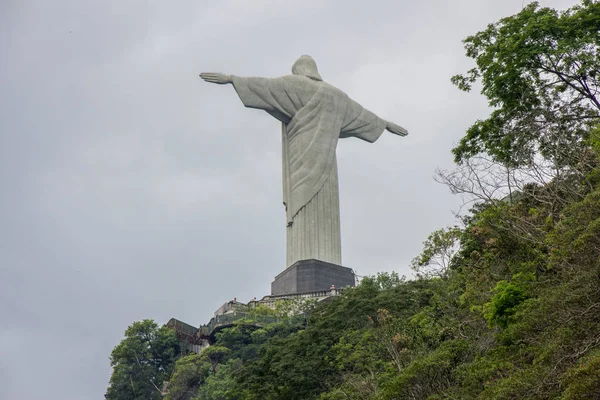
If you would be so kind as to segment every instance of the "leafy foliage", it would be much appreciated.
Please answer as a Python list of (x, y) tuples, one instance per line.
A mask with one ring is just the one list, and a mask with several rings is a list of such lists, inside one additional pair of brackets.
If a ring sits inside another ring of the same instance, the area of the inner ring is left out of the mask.
[(194, 353), (181, 358), (176, 362), (173, 374), (169, 382), (168, 393), (165, 400), (188, 400), (195, 397), (201, 385), (206, 383), (211, 371), (214, 371), (214, 366), (205, 355), (200, 355)]
[(451, 81), (462, 90), (469, 91), (475, 82), (481, 82), (482, 92), (488, 99), (491, 106), (496, 108), (488, 119), (477, 121), (453, 151), (457, 163), (483, 152), (490, 154), (496, 160), (506, 164), (517, 165), (530, 162), (538, 150), (543, 156), (565, 162), (565, 150), (576, 151), (578, 143), (586, 136), (590, 122), (597, 122), (600, 103), (597, 97), (599, 87), (600, 43), (600, 3), (590, 0), (584, 0), (581, 4), (563, 12), (547, 8), (540, 8), (537, 2), (530, 3), (519, 13), (488, 26), (486, 30), (469, 37), (464, 41), (467, 56), (475, 60), (477, 66), (463, 75), (454, 76)]
[(110, 356), (110, 360), (113, 371), (110, 380), (108, 389), (105, 398), (112, 400), (141, 400), (162, 399), (161, 390), (164, 382), (169, 381), (175, 362), (180, 354), (179, 344), (174, 331), (165, 327), (160, 327), (151, 319), (132, 323), (125, 332), (125, 338), (115, 347)]
[(419, 277), (424, 278), (437, 276), (442, 277), (446, 276), (450, 266), (450, 263), (457, 249), (457, 243), (460, 237), (461, 230), (456, 226), (451, 228), (441, 229), (436, 231), (431, 234), (424, 243), (424, 247), (422, 253), (412, 261), (412, 269), (416, 272)]
[[(522, 304), (528, 297), (527, 290), (513, 279), (511, 282), (500, 280), (492, 291), (494, 294), (489, 303), (487, 303), (484, 307), (487, 311), (485, 317), (491, 325), (492, 324), (496, 323), (505, 328), (508, 326), (511, 317), (516, 313), (518, 306)], [(523, 274), (520, 273), (515, 276), (519, 277)]]

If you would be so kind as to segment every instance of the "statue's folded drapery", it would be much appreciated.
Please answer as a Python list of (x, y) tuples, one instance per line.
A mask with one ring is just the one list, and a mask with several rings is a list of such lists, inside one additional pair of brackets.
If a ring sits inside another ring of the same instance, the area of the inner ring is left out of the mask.
[(277, 78), (251, 78), (233, 77), (233, 84), (243, 104), (247, 107), (265, 110), (283, 123), (283, 182), (287, 219), (287, 267), (299, 260), (313, 258), (341, 265), (341, 247), (339, 217), (339, 200), (335, 151), (338, 138), (355, 137), (371, 142), (376, 141), (386, 128), (386, 122), (351, 99), (343, 92), (327, 83), (296, 75), (290, 75)]

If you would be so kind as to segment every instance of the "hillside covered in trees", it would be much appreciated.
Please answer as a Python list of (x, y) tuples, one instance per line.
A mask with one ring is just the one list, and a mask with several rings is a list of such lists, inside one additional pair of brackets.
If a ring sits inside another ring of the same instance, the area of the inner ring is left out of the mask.
[[(319, 399), (324, 400), (363, 399), (600, 399), (600, 100), (598, 96), (600, 72), (600, 2), (587, 0), (563, 13), (531, 3), (519, 13), (495, 23), (464, 41), (467, 55), (475, 61), (475, 68), (451, 79), (461, 91), (478, 87), (494, 109), (487, 119), (475, 122), (454, 150), (456, 169), (437, 172), (437, 179), (465, 200), (461, 225), (433, 232), (412, 264), (417, 278), (411, 281), (386, 272), (363, 280), (330, 303), (316, 305), (307, 318), (279, 313), (277, 321), (257, 327), (248, 319), (218, 333), (215, 344), (200, 354), (182, 354), (173, 332), (150, 321), (135, 322), (111, 355), (113, 371), (106, 397), (112, 400), (147, 399)], [(170, 382), (163, 392), (163, 381)]]

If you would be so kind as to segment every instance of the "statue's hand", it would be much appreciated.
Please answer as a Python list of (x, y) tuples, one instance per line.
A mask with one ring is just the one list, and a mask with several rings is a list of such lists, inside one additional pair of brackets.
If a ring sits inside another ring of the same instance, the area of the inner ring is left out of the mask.
[(221, 84), (225, 84), (232, 83), (233, 81), (232, 77), (233, 76), (220, 73), (201, 73), (200, 76), (203, 80), (210, 83)]
[(398, 125), (388, 121), (385, 129), (392, 133), (400, 136), (404, 136), (408, 135), (408, 131), (404, 128)]

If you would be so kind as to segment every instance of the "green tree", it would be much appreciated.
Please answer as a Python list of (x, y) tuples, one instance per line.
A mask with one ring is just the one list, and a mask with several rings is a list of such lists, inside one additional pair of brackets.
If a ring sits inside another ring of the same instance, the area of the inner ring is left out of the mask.
[(452, 80), (461, 90), (470, 91), (474, 82), (481, 82), (483, 93), (495, 109), (488, 119), (477, 121), (453, 151), (457, 162), (484, 152), (506, 165), (528, 164), (536, 153), (559, 162), (568, 163), (566, 151), (576, 151), (581, 140), (588, 130), (588, 121), (598, 121), (600, 106), (597, 94), (599, 88), (600, 42), (600, 3), (592, 0), (583, 0), (581, 4), (561, 12), (548, 8), (540, 8), (537, 2), (530, 3), (519, 13), (490, 25), (484, 30), (464, 40), (467, 56), (475, 60), (477, 66), (465, 74), (453, 76)]
[(157, 400), (162, 398), (161, 389), (164, 381), (169, 381), (175, 362), (180, 354), (179, 343), (174, 331), (164, 326), (160, 327), (152, 320), (135, 321), (125, 332), (125, 337), (113, 350), (110, 357), (110, 362), (113, 370), (105, 398), (111, 400)]
[(193, 353), (178, 360), (175, 365), (174, 371), (168, 386), (168, 393), (164, 400), (188, 400), (194, 397), (197, 393), (200, 386), (204, 384), (212, 371), (212, 365), (206, 356)]
[(206, 380), (206, 383), (201, 386), (197, 397), (193, 400), (232, 400), (253, 398), (243, 388), (236, 385), (235, 377), (238, 371), (242, 366), (240, 359), (230, 359), (225, 363), (220, 365), (215, 374), (210, 374)]
[(431, 233), (425, 242), (423, 243), (424, 247), (420, 255), (411, 261), (411, 268), (416, 272), (418, 277), (424, 278), (439, 277), (447, 277), (449, 267), (453, 257), (458, 249), (458, 242), (462, 232), (457, 226), (438, 230)]
[(485, 317), (491, 325), (495, 323), (502, 327), (507, 328), (511, 318), (517, 310), (517, 307), (523, 303), (528, 297), (527, 283), (535, 278), (531, 275), (524, 275), (518, 272), (510, 282), (503, 280), (500, 281), (493, 290), (493, 296), (490, 302), (484, 306), (485, 312)]
[(222, 346), (217, 345), (213, 345), (203, 350), (201, 354), (207, 358), (210, 362), (212, 367), (212, 373), (215, 374), (217, 369), (218, 365), (226, 361), (226, 359), (230, 356), (232, 352), (229, 348)]

